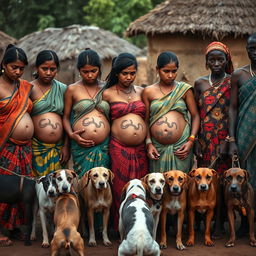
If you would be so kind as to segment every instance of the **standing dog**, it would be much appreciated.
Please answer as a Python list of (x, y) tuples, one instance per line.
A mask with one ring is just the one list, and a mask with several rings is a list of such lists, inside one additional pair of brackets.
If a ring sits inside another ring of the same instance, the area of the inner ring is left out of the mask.
[(118, 249), (118, 256), (133, 255), (141, 256), (145, 255), (158, 256), (160, 255), (160, 249), (158, 244), (153, 238), (153, 227), (154, 223), (153, 216), (146, 202), (146, 184), (141, 181), (137, 179), (133, 179), (125, 185), (123, 189), (121, 198), (122, 202), (119, 211), (120, 215), (119, 220), (119, 231), (121, 239), (121, 243)]
[(247, 171), (239, 168), (232, 168), (224, 172), (224, 187), (225, 185), (224, 191), (225, 201), (227, 206), (228, 212), (228, 216), (230, 232), (230, 237), (229, 241), (224, 245), (227, 247), (234, 247), (235, 238), (234, 215), (234, 210), (240, 211), (243, 215), (247, 215), (249, 224), (250, 245), (254, 247), (256, 246), (256, 242), (254, 234), (254, 193), (253, 189), (251, 185), (248, 181), (248, 176), (249, 176)]
[(176, 238), (176, 245), (177, 249), (181, 250), (186, 249), (182, 242), (182, 229), (186, 207), (186, 199), (188, 180), (189, 178), (187, 174), (181, 171), (177, 170), (172, 170), (165, 173), (164, 174), (166, 182), (166, 185), (164, 189), (163, 200), (163, 208), (161, 214), (161, 237), (160, 248), (167, 248), (166, 225), (166, 219), (167, 213), (174, 214), (178, 213), (177, 226), (178, 228)]
[(207, 168), (200, 168), (192, 170), (188, 173), (192, 178), (188, 190), (188, 205), (189, 210), (188, 214), (189, 220), (189, 237), (187, 242), (187, 246), (194, 246), (194, 225), (195, 213), (196, 209), (199, 213), (206, 213), (206, 218), (205, 241), (205, 245), (213, 247), (214, 243), (211, 239), (210, 234), (210, 229), (211, 223), (214, 213), (214, 209), (216, 205), (217, 189), (217, 179), (218, 181), (217, 173), (215, 170)]
[[(90, 237), (89, 240), (89, 246), (96, 246), (95, 234), (94, 225), (94, 212), (103, 212), (103, 229), (102, 233), (103, 237), (103, 243), (106, 247), (112, 245), (108, 237), (107, 231), (110, 211), (110, 208), (112, 204), (112, 194), (110, 184), (114, 178), (114, 174), (108, 169), (103, 167), (95, 167), (90, 170), (80, 179), (79, 184), (79, 192), (85, 203), (87, 210)], [(84, 223), (81, 224), (84, 225)]]
[(54, 213), (54, 217), (55, 231), (53, 239), (51, 242), (51, 256), (56, 256), (62, 248), (70, 252), (75, 251), (80, 256), (84, 256), (84, 243), (82, 238), (77, 230), (79, 223), (80, 217), (80, 213), (78, 200), (77, 196), (75, 192), (74, 185), (76, 182), (77, 175), (73, 170), (63, 169), (64, 170), (59, 170), (53, 173), (53, 176), (56, 180), (57, 188), (59, 195), (57, 199)]
[[(49, 175), (43, 176), (38, 180), (37, 181), (36, 187), (37, 201), (35, 204), (33, 223), (33, 226), (31, 236), (31, 240), (35, 240), (36, 238), (36, 221), (38, 210), (39, 207), (39, 211), (41, 223), (43, 234), (43, 241), (41, 246), (45, 248), (50, 247), (47, 229), (47, 216), (49, 218), (48, 219), (53, 220), (53, 216), (55, 207), (55, 200), (57, 195), (56, 182), (52, 174), (47, 174)], [(51, 224), (53, 223), (48, 223)]]
[(161, 173), (150, 173), (145, 176), (141, 179), (143, 182), (147, 184), (148, 191), (147, 196), (147, 201), (149, 204), (150, 209), (153, 215), (154, 220), (153, 237), (155, 241), (156, 239), (156, 234), (159, 221), (160, 214), (162, 210), (162, 198), (164, 190), (165, 182), (165, 178), (163, 174)]

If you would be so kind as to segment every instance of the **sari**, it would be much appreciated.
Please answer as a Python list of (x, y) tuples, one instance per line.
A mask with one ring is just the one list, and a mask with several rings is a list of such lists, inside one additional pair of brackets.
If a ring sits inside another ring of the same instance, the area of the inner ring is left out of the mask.
[[(111, 160), (111, 169), (115, 176), (113, 183), (113, 208), (112, 206), (113, 212), (114, 229), (117, 230), (118, 228), (119, 213), (118, 210), (120, 206), (121, 191), (125, 184), (132, 179), (140, 179), (148, 173), (148, 161), (146, 153), (145, 143), (135, 146), (128, 146), (124, 144), (115, 138), (111, 137), (109, 148)], [(138, 100), (133, 102), (128, 103), (122, 102), (117, 102), (111, 103), (111, 119), (114, 120), (130, 113), (136, 114), (140, 116), (145, 119), (146, 108), (142, 101)]]
[(238, 111), (237, 125), (236, 136), (236, 140), (238, 148), (238, 153), (242, 168), (246, 169), (249, 173), (250, 177), (250, 182), (252, 185), (255, 192), (256, 190), (256, 138), (256, 103), (256, 77), (252, 77), (246, 81), (239, 89), (238, 94), (238, 102), (239, 106)]
[[(43, 176), (62, 168), (59, 160), (60, 158), (60, 153), (63, 146), (63, 142), (61, 141), (55, 144), (51, 144), (45, 143), (40, 141), (34, 137), (32, 142), (33, 158), (32, 157), (33, 174), (36, 176)], [(31, 114), (31, 116), (39, 115), (51, 112), (51, 113), (55, 113), (62, 116), (64, 107), (64, 94), (66, 90), (67, 86), (64, 84), (54, 79), (51, 87), (42, 97), (34, 101), (34, 105)]]
[[(213, 85), (213, 86), (201, 93), (198, 100), (198, 104), (200, 117), (200, 129), (198, 135), (198, 141), (201, 147), (202, 153), (202, 157), (196, 159), (199, 167), (209, 167), (214, 160), (218, 157), (219, 149), (220, 145), (225, 142), (225, 139), (228, 134), (228, 117), (230, 101), (230, 77), (227, 77), (222, 81)], [(214, 169), (220, 174), (231, 167), (231, 163), (230, 159), (221, 158), (223, 159), (219, 159), (215, 162)]]
[(164, 145), (159, 143), (152, 136), (152, 142), (155, 147), (160, 155), (159, 160), (154, 160), (150, 159), (150, 172), (166, 172), (170, 170), (181, 170), (185, 172), (191, 171), (193, 155), (192, 150), (186, 159), (181, 160), (173, 154), (177, 150), (185, 143), (190, 135), (190, 119), (188, 110), (185, 102), (182, 98), (183, 96), (192, 86), (183, 82), (178, 82), (173, 91), (161, 98), (152, 101), (150, 107), (150, 127), (162, 117), (170, 111), (177, 111), (182, 114), (186, 122), (186, 126), (185, 127), (182, 135), (176, 143), (172, 144)]
[[(109, 139), (108, 137), (100, 144), (96, 145), (92, 147), (87, 148), (79, 146), (74, 140), (71, 140), (71, 152), (74, 164), (74, 169), (79, 176), (81, 178), (86, 172), (92, 168), (97, 167), (103, 167), (110, 168), (109, 143)], [(71, 114), (70, 121), (73, 129), (77, 121), (81, 119), (85, 115), (96, 109), (103, 113), (109, 121), (109, 105), (106, 101), (102, 100), (103, 87), (97, 94), (94, 99), (85, 99), (81, 100), (74, 104)]]
[[(16, 173), (20, 175), (32, 176), (32, 156), (31, 141), (19, 141), (11, 138), (11, 135), (16, 126), (26, 112), (30, 112), (32, 108), (32, 103), (29, 97), (32, 89), (32, 85), (26, 81), (20, 79), (19, 87), (15, 90), (11, 96), (0, 100), (0, 175), (11, 175), (10, 173), (1, 168), (2, 167), (8, 170)], [(24, 224), (24, 209), (23, 204), (19, 203), (10, 205), (5, 203), (0, 203), (0, 225), (10, 230), (23, 224)]]

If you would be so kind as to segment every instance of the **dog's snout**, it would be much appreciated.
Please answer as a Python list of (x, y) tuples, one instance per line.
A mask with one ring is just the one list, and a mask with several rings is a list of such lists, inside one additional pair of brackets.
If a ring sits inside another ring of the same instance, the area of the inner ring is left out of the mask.
[(232, 184), (231, 186), (231, 190), (234, 192), (238, 191), (237, 190), (237, 184)]
[(207, 190), (207, 185), (205, 184), (201, 184), (200, 186), (201, 190)]
[(63, 192), (67, 192), (68, 188), (68, 186), (67, 185), (63, 185), (62, 188)]
[(100, 183), (99, 181), (99, 185), (101, 188), (104, 187), (105, 183), (101, 181)]
[(49, 190), (48, 193), (51, 197), (52, 196), (54, 195), (54, 190)]
[(161, 194), (161, 188), (160, 187), (156, 187), (155, 190), (156, 194)]
[(179, 186), (175, 185), (173, 187), (173, 191), (177, 192), (178, 190), (179, 192)]

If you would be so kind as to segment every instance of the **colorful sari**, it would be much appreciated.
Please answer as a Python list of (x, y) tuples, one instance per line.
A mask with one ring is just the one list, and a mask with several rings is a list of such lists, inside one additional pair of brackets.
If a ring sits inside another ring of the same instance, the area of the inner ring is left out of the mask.
[[(94, 167), (98, 167), (100, 166), (110, 168), (109, 143), (109, 138), (106, 138), (102, 143), (95, 146), (87, 148), (79, 146), (74, 140), (71, 140), (71, 152), (74, 164), (74, 169), (78, 174), (80, 178), (89, 170)], [(109, 105), (106, 101), (102, 100), (102, 96), (103, 88), (97, 94), (94, 99), (84, 99), (74, 104), (70, 119), (72, 128), (73, 128), (77, 121), (81, 119), (85, 115), (96, 109), (103, 113), (109, 121)]]
[[(33, 168), (33, 172), (35, 176), (42, 176), (55, 171), (61, 168), (60, 160), (60, 153), (64, 142), (61, 141), (55, 144), (50, 144), (42, 142), (35, 138), (33, 138), (32, 148), (33, 152), (32, 164)], [(48, 113), (55, 113), (62, 116), (64, 107), (64, 94), (66, 90), (67, 86), (65, 84), (53, 79), (51, 88), (40, 98), (34, 101), (34, 104), (31, 115), (34, 116), (43, 114)]]
[(256, 124), (256, 77), (253, 77), (248, 80), (239, 88), (238, 95), (238, 99), (239, 105), (237, 123), (236, 139), (237, 143), (239, 156), (241, 163), (242, 167), (248, 171), (250, 175), (250, 182), (256, 192), (256, 128), (255, 130)]
[[(198, 135), (198, 141), (200, 144), (202, 152), (202, 158), (197, 157), (197, 162), (198, 166), (203, 167), (209, 167), (218, 155), (219, 149), (220, 144), (224, 143), (225, 139), (228, 134), (228, 117), (230, 101), (230, 77), (226, 77), (221, 83), (217, 83), (213, 86), (201, 93), (198, 100), (198, 104), (200, 117), (200, 129)], [(215, 163), (214, 168), (218, 173), (222, 173), (231, 167), (231, 161), (223, 158), (219, 159)]]
[(178, 82), (177, 86), (175, 87), (173, 91), (161, 98), (152, 101), (150, 107), (150, 127), (163, 116), (169, 112), (174, 110), (179, 112), (183, 115), (186, 122), (187, 123), (185, 127), (182, 135), (178, 141), (175, 144), (163, 145), (159, 143), (152, 137), (153, 144), (156, 148), (160, 155), (159, 160), (150, 160), (150, 172), (165, 172), (174, 169), (181, 170), (187, 172), (191, 169), (193, 156), (192, 150), (187, 159), (181, 160), (173, 154), (177, 150), (185, 143), (190, 135), (190, 122), (189, 113), (186, 104), (182, 98), (185, 93), (192, 87), (190, 85), (183, 82)]
[[(111, 169), (115, 176), (113, 183), (113, 205), (114, 229), (117, 230), (118, 226), (119, 214), (118, 210), (120, 206), (120, 202), (121, 192), (124, 185), (129, 181), (136, 178), (139, 179), (148, 173), (148, 160), (146, 155), (145, 142), (137, 146), (128, 146), (122, 143), (118, 140), (116, 138), (112, 137), (110, 141), (109, 148), (111, 160)], [(111, 104), (111, 119), (114, 120), (130, 113), (133, 113), (138, 115), (145, 119), (145, 115), (146, 111), (144, 103), (141, 101), (135, 101), (130, 103), (120, 102), (115, 102)]]
[[(32, 108), (32, 103), (29, 97), (32, 88), (31, 84), (24, 80), (20, 80), (19, 86), (10, 97), (0, 100), (0, 175), (11, 175), (10, 173), (1, 168), (1, 167), (21, 175), (32, 176), (31, 169), (32, 171), (32, 156), (31, 141), (20, 141), (10, 138), (11, 134), (18, 123), (26, 112), (30, 112)], [(24, 224), (24, 209), (22, 204), (11, 204), (0, 203), (0, 225), (10, 230), (23, 224)]]

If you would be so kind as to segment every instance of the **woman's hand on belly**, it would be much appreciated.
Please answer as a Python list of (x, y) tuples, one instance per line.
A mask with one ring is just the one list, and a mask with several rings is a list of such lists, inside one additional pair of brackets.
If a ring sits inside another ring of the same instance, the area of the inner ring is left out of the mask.
[(82, 147), (91, 147), (95, 145), (95, 142), (92, 140), (85, 139), (81, 137), (81, 134), (85, 132), (85, 129), (80, 129), (82, 130), (77, 130), (72, 133), (70, 137), (77, 142), (77, 144), (81, 146)]
[(176, 151), (173, 153), (181, 160), (183, 160), (187, 158), (190, 152), (193, 145), (193, 142), (192, 141), (188, 141), (185, 143)]

